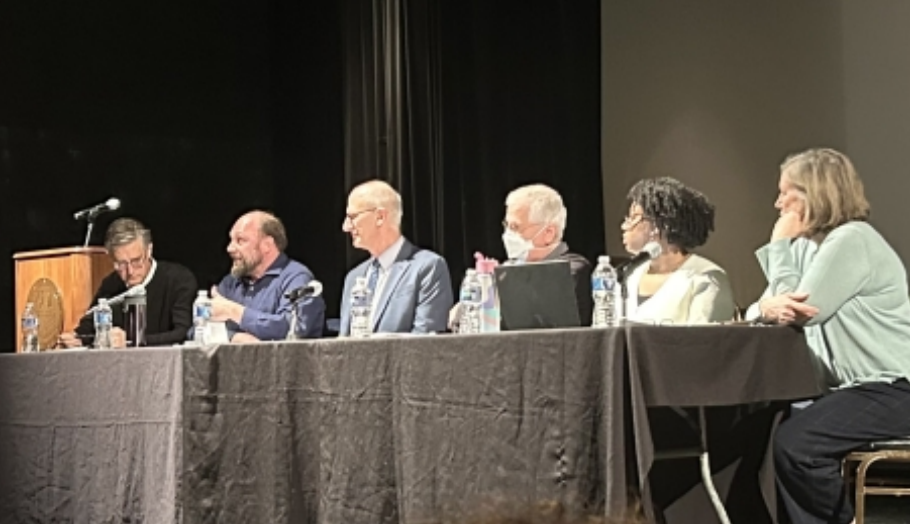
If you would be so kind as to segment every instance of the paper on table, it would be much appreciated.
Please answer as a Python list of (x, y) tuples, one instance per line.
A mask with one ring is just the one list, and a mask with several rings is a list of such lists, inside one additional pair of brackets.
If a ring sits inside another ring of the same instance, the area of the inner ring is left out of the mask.
[(206, 329), (205, 338), (206, 344), (221, 344), (228, 343), (229, 341), (226, 324), (223, 322), (210, 321), (206, 323)]

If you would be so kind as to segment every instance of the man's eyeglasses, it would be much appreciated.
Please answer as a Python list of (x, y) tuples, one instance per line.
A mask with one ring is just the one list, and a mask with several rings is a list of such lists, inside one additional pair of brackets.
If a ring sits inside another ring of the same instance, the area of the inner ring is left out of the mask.
[(128, 267), (135, 270), (137, 269), (141, 269), (147, 258), (145, 254), (138, 257), (125, 261), (114, 261), (114, 268), (119, 271), (123, 271)]
[(362, 210), (358, 212), (354, 213), (346, 213), (345, 218), (346, 216), (346, 221), (353, 223), (358, 217), (364, 214), (376, 211), (379, 208), (369, 208), (371, 209)]
[(513, 222), (511, 223), (505, 220), (501, 222), (503, 229), (519, 233), (520, 233), (537, 224), (526, 224), (523, 226)]

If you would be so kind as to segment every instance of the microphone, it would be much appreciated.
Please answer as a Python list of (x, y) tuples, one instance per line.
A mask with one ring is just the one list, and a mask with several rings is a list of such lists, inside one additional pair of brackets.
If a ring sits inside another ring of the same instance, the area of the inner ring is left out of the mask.
[(624, 281), (627, 276), (636, 268), (644, 263), (657, 257), (662, 253), (662, 249), (659, 243), (653, 241), (647, 243), (639, 253), (626, 263), (617, 268), (621, 281)]
[(92, 220), (100, 214), (104, 212), (111, 211), (119, 209), (121, 203), (119, 199), (115, 198), (110, 198), (105, 202), (84, 210), (74, 213), (74, 219), (79, 220), (86, 218)]
[[(108, 305), (111, 306), (118, 304), (131, 297), (146, 295), (146, 289), (141, 283), (116, 296), (107, 300)], [(100, 307), (97, 305), (89, 309), (83, 316), (87, 316), (92, 314)]]
[(288, 292), (283, 296), (293, 302), (295, 302), (305, 297), (317, 297), (321, 295), (324, 286), (317, 280), (311, 280), (308, 284)]

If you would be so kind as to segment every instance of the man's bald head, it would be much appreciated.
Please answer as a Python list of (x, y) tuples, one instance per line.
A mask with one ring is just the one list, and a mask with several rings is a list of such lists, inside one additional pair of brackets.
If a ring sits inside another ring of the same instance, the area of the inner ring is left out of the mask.
[(346, 213), (341, 230), (351, 235), (353, 246), (368, 251), (374, 256), (378, 256), (401, 236), (402, 203), (400, 195), (388, 183), (378, 180), (372, 180), (356, 186), (349, 195)]
[(400, 229), (402, 214), (402, 203), (400, 194), (386, 182), (379, 180), (372, 180), (363, 183), (355, 187), (351, 192), (349, 198), (349, 202), (356, 201), (365, 208), (373, 208), (385, 211), (385, 217), (395, 229)]
[(264, 211), (258, 210), (254, 210), (243, 215), (238, 219), (237, 223), (258, 233), (263, 238), (271, 238), (279, 252), (283, 252), (287, 247), (288, 243), (286, 231), (282, 222), (274, 214)]

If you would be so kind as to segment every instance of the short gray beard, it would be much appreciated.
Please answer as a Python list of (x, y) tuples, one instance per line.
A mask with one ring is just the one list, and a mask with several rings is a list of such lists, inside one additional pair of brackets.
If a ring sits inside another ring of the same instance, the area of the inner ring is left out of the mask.
[(231, 270), (231, 275), (238, 279), (249, 276), (259, 263), (260, 262), (244, 259), (234, 260)]

